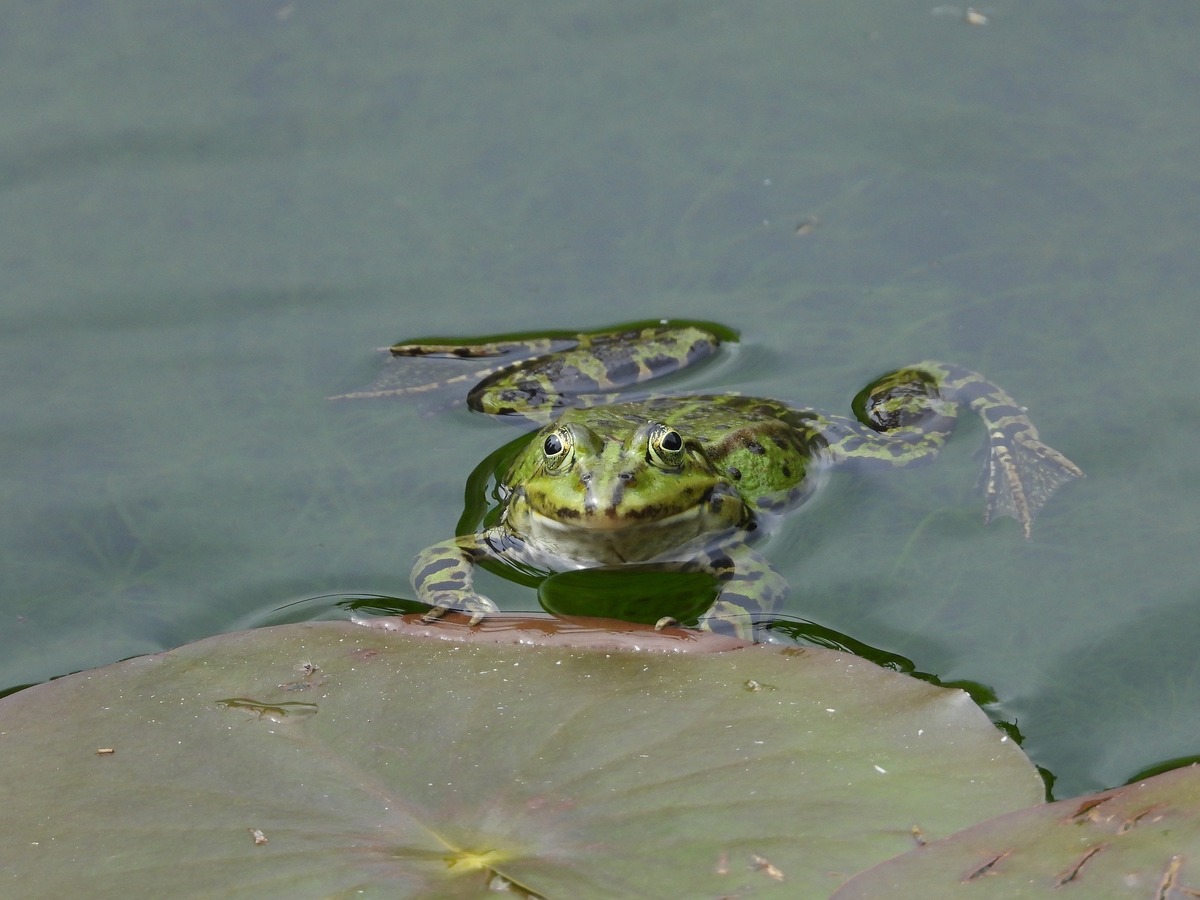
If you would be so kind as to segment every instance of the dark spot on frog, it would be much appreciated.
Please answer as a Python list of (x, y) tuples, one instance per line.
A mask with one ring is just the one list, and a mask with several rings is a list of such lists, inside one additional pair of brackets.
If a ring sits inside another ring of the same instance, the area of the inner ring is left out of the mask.
[(686, 355), (689, 364), (712, 354), (715, 348), (715, 344), (708, 340), (698, 339), (689, 348)]
[(461, 574), (435, 582), (426, 582), (425, 587), (429, 592), (452, 591), (457, 591), (465, 589), (465, 579)]
[[(574, 395), (598, 392), (601, 388), (601, 383), (594, 378), (573, 367), (569, 371), (565, 371), (554, 383), (558, 385), (559, 391), (565, 395)], [(569, 404), (556, 404), (556, 407)]]
[(539, 402), (545, 395), (543, 387), (535, 382), (523, 382), (513, 387), (507, 388), (499, 392), (499, 398), (501, 402), (524, 408), (527, 404)]
[(765, 455), (765, 450), (761, 444), (753, 440), (748, 440), (745, 445), (747, 450), (754, 455)]
[(619, 384), (632, 383), (637, 380), (639, 372), (638, 366), (633, 361), (623, 361), (609, 366), (606, 373), (612, 381)]
[(447, 569), (453, 568), (459, 564), (457, 560), (453, 559), (441, 559), (426, 565), (422, 571), (422, 576), (429, 577)]
[(629, 509), (623, 512), (622, 516), (627, 519), (639, 521), (654, 521), (660, 519), (670, 511), (661, 504), (653, 504), (642, 507)]
[(741, 472), (737, 467), (730, 466), (727, 471), (730, 478), (734, 481), (740, 481), (742, 476)]
[(664, 355), (647, 358), (644, 362), (649, 371), (657, 375), (677, 368), (679, 364), (678, 360), (672, 357)]

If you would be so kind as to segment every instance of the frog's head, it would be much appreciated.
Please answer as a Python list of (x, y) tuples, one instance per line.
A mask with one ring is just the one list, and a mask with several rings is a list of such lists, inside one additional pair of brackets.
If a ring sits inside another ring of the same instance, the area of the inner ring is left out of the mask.
[(700, 445), (672, 426), (646, 421), (627, 429), (614, 429), (568, 416), (538, 432), (512, 466), (506, 483), (511, 490), (506, 516), (508, 527), (546, 550), (568, 557), (613, 562), (646, 560), (699, 535), (745, 524), (749, 515), (748, 507), (726, 477), (709, 460)]

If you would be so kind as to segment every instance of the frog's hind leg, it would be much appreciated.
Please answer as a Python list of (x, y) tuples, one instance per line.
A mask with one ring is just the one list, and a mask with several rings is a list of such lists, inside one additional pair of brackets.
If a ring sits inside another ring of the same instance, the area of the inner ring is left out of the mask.
[[(434, 338), (396, 344), (381, 350), (389, 355), (383, 370), (371, 384), (361, 389), (328, 398), (333, 400), (364, 399), (411, 395), (451, 388), (459, 384), (473, 385), (498, 372), (509, 370), (521, 361), (536, 358), (571, 349), (579, 344), (577, 336), (559, 336), (555, 335), (524, 340), (503, 338), (478, 342), (464, 341), (456, 342)], [(446, 367), (462, 366), (473, 361), (478, 362), (452, 375)]]
[(716, 332), (694, 325), (663, 322), (612, 331), (579, 334), (573, 347), (556, 352), (539, 355), (499, 369), (479, 382), (468, 394), (468, 405), (475, 410), (495, 415), (519, 415), (542, 422), (549, 421), (559, 409), (592, 407), (622, 399), (622, 390), (666, 375), (701, 361), (714, 353), (722, 339)]
[[(371, 398), (414, 394), (461, 384), (474, 384), (467, 397), (470, 408), (494, 415), (513, 415), (544, 423), (563, 407), (590, 407), (619, 400), (622, 389), (667, 375), (712, 355), (721, 342), (736, 336), (716, 326), (662, 320), (632, 324), (618, 329), (584, 333), (544, 332), (527, 336), (505, 335), (477, 340), (450, 341), (436, 338), (400, 343), (387, 348), (391, 363), (371, 386), (330, 399)], [(413, 359), (489, 361), (451, 375), (436, 368), (428, 374), (413, 367)]]
[[(853, 402), (853, 408), (858, 420), (878, 433), (886, 435), (893, 450), (880, 449), (880, 455), (897, 465), (906, 465), (926, 457), (936, 456), (953, 430), (959, 411), (958, 398), (953, 391), (945, 391), (946, 381), (922, 365), (897, 370), (881, 377), (858, 394)], [(870, 451), (860, 450), (857, 455), (866, 455)]]
[(395, 344), (385, 349), (394, 356), (469, 359), (482, 358), (512, 360), (544, 355), (573, 347), (579, 343), (577, 335), (555, 334), (557, 335), (526, 338), (500, 338), (492, 340), (470, 341), (452, 341), (440, 339), (426, 339)]
[(939, 377), (918, 367), (908, 367), (884, 375), (858, 393), (852, 404), (857, 421), (839, 416), (828, 416), (812, 411), (791, 411), (785, 419), (804, 435), (816, 453), (830, 465), (851, 465), (867, 468), (899, 468), (932, 461), (939, 453), (954, 430), (960, 406), (955, 397), (943, 394)]

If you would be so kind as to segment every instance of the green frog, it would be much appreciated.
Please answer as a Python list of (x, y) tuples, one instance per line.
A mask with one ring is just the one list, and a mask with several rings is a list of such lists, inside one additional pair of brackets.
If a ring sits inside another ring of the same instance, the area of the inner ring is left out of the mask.
[[(787, 589), (782, 577), (748, 542), (765, 520), (801, 502), (814, 488), (821, 472), (850, 461), (898, 468), (933, 458), (948, 439), (961, 408), (969, 408), (986, 424), (985, 521), (1011, 515), (1029, 538), (1034, 517), (1057, 488), (1084, 475), (1077, 465), (1041, 441), (1026, 412), (1005, 391), (972, 370), (929, 360), (888, 373), (861, 391), (853, 404), (855, 419), (794, 407), (776, 400), (728, 394), (667, 395), (625, 399), (621, 391), (708, 358), (732, 333), (711, 324), (663, 320), (599, 332), (534, 339), (500, 339), (481, 343), (427, 342), (398, 344), (389, 348), (394, 357), (441, 356), (500, 360), (453, 381), (479, 380), (467, 395), (470, 408), (493, 415), (522, 417), (542, 425), (511, 464), (501, 483), (502, 511), (497, 525), (432, 545), (418, 555), (410, 576), (419, 600), (430, 606), (429, 619), (454, 609), (468, 614), (473, 625), (498, 607), (473, 587), (473, 571), (478, 560), (491, 556), (553, 572), (654, 561), (711, 574), (720, 586), (717, 599), (701, 620), (701, 627), (727, 626), (748, 635), (750, 614), (775, 609)], [(409, 393), (414, 388), (382, 385), (346, 397)]]

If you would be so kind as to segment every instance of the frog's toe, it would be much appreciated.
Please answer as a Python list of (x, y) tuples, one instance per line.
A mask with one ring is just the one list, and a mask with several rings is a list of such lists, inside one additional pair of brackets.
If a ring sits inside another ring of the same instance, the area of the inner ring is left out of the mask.
[(1038, 440), (1036, 431), (1027, 420), (1017, 417), (1004, 428), (997, 428), (989, 434), (989, 452), (984, 474), (986, 502), (985, 524), (998, 516), (1010, 516), (1020, 523), (1026, 538), (1030, 537), (1033, 520), (1054, 492), (1071, 480), (1084, 477), (1082, 470), (1061, 453)]
[(498, 612), (500, 608), (489, 598), (480, 594), (461, 595), (457, 594), (430, 597), (430, 608), (422, 618), (422, 622), (429, 623), (435, 621), (451, 611), (457, 611), (469, 616), (469, 625), (476, 626), (487, 616)]
[(660, 631), (667, 627), (676, 626), (680, 624), (678, 619), (672, 616), (664, 616), (655, 623), (654, 628), (655, 631)]

